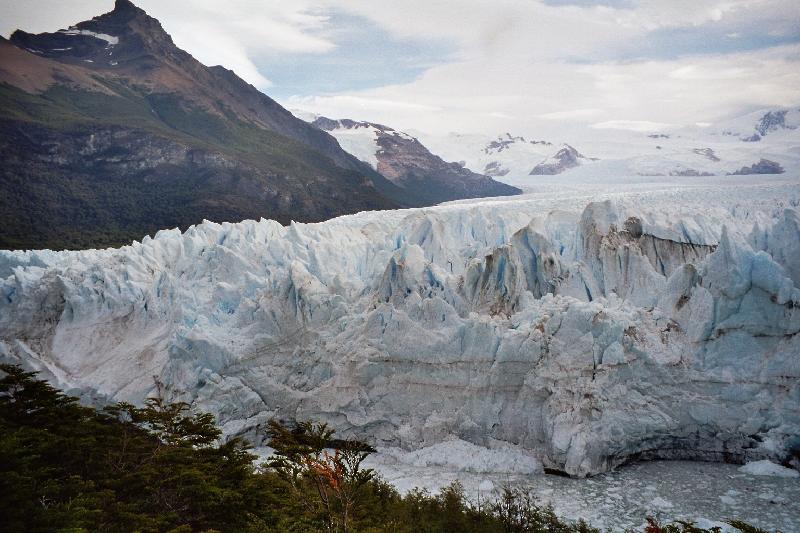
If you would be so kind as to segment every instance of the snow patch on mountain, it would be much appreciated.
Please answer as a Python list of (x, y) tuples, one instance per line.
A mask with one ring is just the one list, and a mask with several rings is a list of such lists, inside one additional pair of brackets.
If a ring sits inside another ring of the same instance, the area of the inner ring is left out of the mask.
[(298, 117), (311, 123), (317, 127), (329, 133), (335, 137), (343, 149), (360, 160), (369, 164), (374, 169), (378, 169), (378, 153), (382, 150), (378, 141), (382, 135), (388, 135), (397, 136), (406, 140), (414, 140), (412, 136), (384, 125), (361, 121), (357, 121), (346, 119), (336, 120), (309, 113), (292, 111)]
[(415, 137), (380, 124), (343, 119), (335, 120), (318, 115), (311, 123), (316, 127), (328, 132), (336, 138), (344, 149), (360, 159), (369, 163), (383, 176), (405, 190), (423, 206), (459, 199), (520, 194), (520, 189), (496, 181), (485, 175), (475, 173), (465, 168), (463, 163), (447, 162), (431, 152)]
[(381, 150), (377, 142), (380, 132), (377, 128), (370, 126), (365, 126), (346, 129), (338, 129), (331, 132), (345, 151), (351, 154), (360, 160), (369, 164), (373, 169), (377, 169), (378, 163), (377, 153)]
[(65, 30), (60, 30), (57, 32), (66, 35), (81, 35), (90, 36), (105, 41), (109, 47), (119, 44), (119, 37), (114, 36), (103, 33), (99, 33), (84, 29), (79, 29), (72, 27)]

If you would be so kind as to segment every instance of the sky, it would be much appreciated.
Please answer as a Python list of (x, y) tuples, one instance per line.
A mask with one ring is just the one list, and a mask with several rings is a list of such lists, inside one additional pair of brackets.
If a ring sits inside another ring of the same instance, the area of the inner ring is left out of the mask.
[[(329, 117), (377, 121), (397, 128), (436, 134), (451, 132), (494, 134), (505, 132), (534, 135), (554, 131), (663, 130), (701, 123), (714, 123), (761, 108), (800, 106), (800, 0), (791, 0), (412, 0), (133, 0), (161, 22), (177, 44), (208, 65), (223, 64), (288, 108), (319, 113)], [(7, 37), (16, 27), (32, 32), (55, 31), (113, 8), (113, 0), (0, 0), (0, 33)]]

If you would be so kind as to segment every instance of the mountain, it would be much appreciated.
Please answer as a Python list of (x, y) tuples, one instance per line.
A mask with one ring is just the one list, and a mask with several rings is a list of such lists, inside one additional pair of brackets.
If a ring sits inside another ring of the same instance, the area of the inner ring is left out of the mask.
[(452, 133), (444, 137), (425, 136), (422, 141), (433, 150), (445, 157), (464, 162), (466, 167), (474, 171), (517, 185), (527, 182), (518, 178), (528, 175), (532, 168), (543, 160), (553, 156), (557, 150), (550, 141), (531, 138), (506, 132), (495, 137), (488, 137), (484, 135)]
[[(796, 130), (800, 121), (800, 110), (789, 115), (789, 110), (775, 110), (769, 111), (759, 118), (754, 128), (755, 132), (746, 137), (740, 137), (743, 142), (758, 142), (770, 133), (785, 130)], [(788, 116), (789, 123), (787, 123), (787, 114)]]
[(318, 116), (313, 119), (312, 125), (333, 135), (344, 149), (361, 160), (368, 163), (382, 175), (414, 196), (421, 205), (460, 199), (513, 195), (521, 193), (519, 189), (496, 181), (487, 176), (473, 172), (458, 163), (450, 163), (433, 154), (416, 138), (387, 126), (370, 122), (345, 119), (336, 120)]
[(517, 135), (507, 132), (492, 138), (478, 135), (466, 135), (453, 133), (444, 138), (424, 138), (425, 142), (446, 154), (445, 157), (459, 158), (471, 169), (494, 177), (500, 180), (517, 185), (524, 185), (534, 182), (528, 176), (560, 174), (571, 169), (597, 161), (597, 158), (586, 157), (570, 144), (564, 143), (559, 144), (546, 140)]
[[(474, 171), (490, 175), (501, 181), (520, 187), (531, 187), (557, 178), (542, 178), (551, 175), (588, 177), (593, 176), (698, 176), (739, 174), (743, 172), (779, 174), (800, 172), (800, 109), (760, 109), (714, 124), (705, 124), (650, 133), (633, 131), (596, 129), (563, 133), (561, 138), (533, 136), (507, 132), (495, 137), (476, 134), (453, 133), (435, 136), (419, 133), (421, 141), (442, 157), (465, 162), (465, 166)], [(581, 154), (589, 154), (597, 157), (585, 157)]]
[(530, 171), (529, 175), (553, 175), (558, 174), (581, 165), (585, 161), (592, 161), (596, 158), (588, 158), (567, 143), (553, 155), (538, 164)]
[(0, 42), (0, 156), (4, 163), (0, 172), (0, 248), (65, 248), (109, 246), (126, 243), (170, 226), (184, 228), (204, 220), (229, 221), (266, 217), (287, 224), (290, 220), (317, 221), (356, 211), (415, 205), (407, 193), (341, 149), (333, 137), (299, 119), (227, 69), (219, 66), (207, 67), (176, 46), (158, 22), (127, 0), (117, 0), (113, 11), (57, 32), (34, 35), (19, 30)]

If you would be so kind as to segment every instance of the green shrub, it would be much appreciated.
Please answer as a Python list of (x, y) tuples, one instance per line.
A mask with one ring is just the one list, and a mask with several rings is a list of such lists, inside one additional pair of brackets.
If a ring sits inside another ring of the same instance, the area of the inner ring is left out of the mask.
[[(0, 495), (0, 530), (12, 532), (75, 532), (92, 531), (115, 532), (299, 532), (432, 533), (439, 532), (480, 533), (593, 533), (599, 531), (583, 522), (574, 523), (558, 519), (551, 507), (540, 504), (531, 492), (520, 488), (504, 488), (497, 499), (478, 507), (466, 499), (462, 485), (454, 483), (434, 495), (417, 488), (404, 496), (361, 464), (374, 449), (358, 441), (337, 439), (326, 425), (303, 421), (291, 427), (274, 421), (270, 425), (270, 444), (277, 452), (264, 468), (257, 469), (245, 443), (238, 439), (219, 442), (220, 432), (210, 414), (190, 414), (186, 403), (167, 403), (157, 398), (148, 400), (142, 408), (121, 402), (101, 410), (86, 407), (17, 366), (0, 365)], [(645, 533), (713, 533), (685, 521), (662, 525), (650, 518)], [(731, 525), (745, 533), (765, 533), (743, 522), (731, 521)]]

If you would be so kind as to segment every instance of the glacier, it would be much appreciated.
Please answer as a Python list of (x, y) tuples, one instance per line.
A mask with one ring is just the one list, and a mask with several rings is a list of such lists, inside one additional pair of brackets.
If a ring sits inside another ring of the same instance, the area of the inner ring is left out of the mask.
[(695, 459), (741, 463), (766, 459), (800, 468), (800, 180), (783, 176), (646, 179), (641, 177), (575, 182), (564, 176), (541, 181), (539, 191), (519, 197), (455, 202), (430, 208), (360, 213), (319, 223), (282, 225), (270, 220), (198, 224), (183, 232), (169, 229), (117, 250), (55, 251), (0, 251), (0, 360), (38, 370), (56, 385), (90, 401), (141, 401), (152, 394), (186, 402), (217, 417), (226, 435), (243, 435), (259, 445), (267, 419), (323, 419), (344, 435), (361, 437), (375, 446), (413, 451), (455, 441), (496, 450), (512, 448), (539, 465), (578, 477), (598, 474), (635, 459)]
[[(594, 181), (599, 175), (608, 178), (637, 175), (656, 177), (724, 175), (750, 169), (752, 173), (785, 171), (796, 176), (800, 170), (800, 108), (762, 109), (712, 124), (704, 123), (655, 131), (633, 131), (621, 129), (598, 129), (591, 127), (585, 130), (551, 126), (547, 128), (546, 140), (541, 140), (541, 130), (532, 136), (526, 131), (524, 136), (507, 132), (497, 137), (453, 132), (446, 135), (432, 135), (421, 132), (416, 133), (424, 144), (447, 160), (463, 161), (466, 167), (475, 171), (490, 174), (496, 179), (524, 189), (538, 187), (539, 177), (528, 175), (539, 166), (533, 173), (553, 172)], [(559, 164), (559, 154), (564, 150), (576, 152), (568, 165)], [(590, 157), (578, 157), (579, 153)]]

